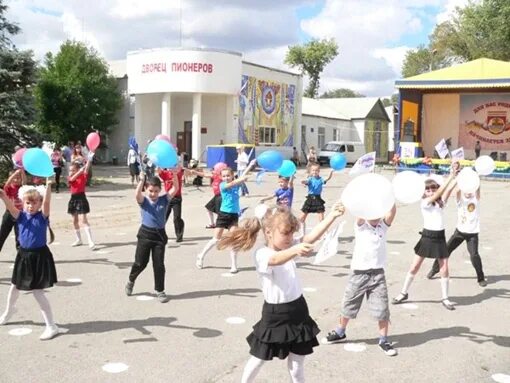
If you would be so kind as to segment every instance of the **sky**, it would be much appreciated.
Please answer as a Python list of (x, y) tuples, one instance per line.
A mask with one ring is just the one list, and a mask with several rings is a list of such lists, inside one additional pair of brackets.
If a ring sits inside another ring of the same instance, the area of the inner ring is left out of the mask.
[(325, 69), (321, 76), (320, 93), (339, 88), (348, 88), (368, 96), (387, 97), (395, 92), (394, 82), (401, 77), (401, 67), (406, 51), (428, 43), (428, 37), (436, 24), (448, 19), (455, 7), (467, 5), (467, 0), (254, 0), (104, 0), (96, 1), (74, 0), (3, 0), (8, 6), (7, 18), (19, 24), (23, 32), (13, 39), (18, 49), (32, 49), (37, 60), (42, 60), (47, 52), (58, 52), (59, 46), (67, 39), (80, 40), (92, 46), (108, 61), (125, 59), (128, 51), (140, 49), (181, 46), (225, 49), (242, 53), (244, 60), (281, 69), (295, 71), (284, 64), (284, 58), (289, 46), (305, 43), (311, 39), (335, 38), (339, 46), (339, 54)]

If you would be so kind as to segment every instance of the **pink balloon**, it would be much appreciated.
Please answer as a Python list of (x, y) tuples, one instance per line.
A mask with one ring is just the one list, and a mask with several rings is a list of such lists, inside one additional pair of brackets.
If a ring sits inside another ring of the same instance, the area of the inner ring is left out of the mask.
[(89, 133), (86, 139), (86, 144), (90, 151), (94, 151), (99, 147), (100, 141), (100, 137), (98, 133), (94, 132), (90, 133)]
[(170, 137), (164, 134), (158, 134), (155, 138), (156, 140), (160, 139), (158, 140), (163, 140), (168, 142), (169, 143), (173, 145), (171, 141)]
[(12, 158), (16, 166), (21, 167), (22, 167), (22, 161), (23, 155), (27, 149), (28, 148), (19, 148), (14, 154)]
[(224, 169), (228, 167), (228, 165), (222, 162), (218, 162), (220, 163), (216, 163), (213, 168), (214, 172), (219, 173)]

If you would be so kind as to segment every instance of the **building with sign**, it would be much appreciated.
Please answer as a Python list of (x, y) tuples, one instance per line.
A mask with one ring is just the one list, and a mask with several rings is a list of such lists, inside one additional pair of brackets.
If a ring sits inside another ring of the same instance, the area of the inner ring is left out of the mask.
[(125, 104), (119, 115), (119, 126), (109, 135), (110, 154), (121, 159), (126, 157), (128, 137), (134, 135), (142, 149), (158, 134), (167, 134), (181, 152), (189, 153), (192, 157), (206, 162), (206, 149), (208, 145), (239, 143), (253, 144), (260, 148), (275, 147), (291, 156), (292, 146), (296, 146), (296, 134), (300, 125), (302, 88), (302, 75), (243, 61), (241, 53), (210, 49), (161, 48), (128, 52), (126, 61), (110, 63), (111, 71), (119, 80), (119, 88), (124, 94)]
[(421, 145), (426, 156), (433, 156), (435, 146), (443, 139), (450, 141), (450, 150), (463, 147), (466, 159), (473, 159), (475, 155), (475, 146), (478, 141), (481, 146), (481, 154), (491, 155), (506, 161), (510, 148), (510, 63), (483, 58), (466, 63), (434, 71), (397, 81), (396, 86), (400, 92), (399, 119), (396, 140), (403, 142), (414, 142)]

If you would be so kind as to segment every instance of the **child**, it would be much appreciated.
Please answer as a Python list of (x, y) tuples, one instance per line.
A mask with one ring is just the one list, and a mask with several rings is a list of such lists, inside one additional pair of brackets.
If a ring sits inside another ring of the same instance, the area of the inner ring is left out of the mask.
[(323, 221), (324, 217), (325, 206), (324, 205), (325, 201), (321, 197), (322, 187), (332, 178), (333, 170), (330, 171), (329, 176), (325, 179), (320, 176), (320, 164), (313, 163), (310, 167), (310, 175), (307, 180), (303, 180), (301, 183), (308, 186), (308, 194), (302, 208), (302, 216), (299, 218), (302, 223), (302, 227), (303, 235), (305, 232), (305, 224), (308, 213), (319, 213), (319, 221)]
[(131, 179), (131, 185), (134, 185), (135, 179), (137, 184), (139, 183), (140, 169), (140, 165), (141, 161), (140, 159), (140, 155), (138, 151), (138, 146), (136, 143), (136, 141), (130, 140), (128, 153), (127, 158), (127, 165), (129, 168)]
[(72, 215), (73, 219), (73, 224), (76, 236), (76, 240), (70, 245), (74, 247), (83, 245), (82, 244), (79, 221), (79, 216), (82, 216), (82, 224), (88, 239), (88, 245), (91, 250), (94, 250), (95, 246), (92, 237), (87, 215), (90, 211), (89, 204), (85, 194), (85, 190), (88, 177), (88, 173), (91, 166), (94, 153), (90, 151), (89, 158), (85, 166), (81, 167), (78, 162), (72, 162), (69, 169), (68, 183), (70, 188), (71, 198), (68, 204), (68, 213)]
[(295, 257), (308, 255), (313, 249), (313, 243), (318, 240), (335, 220), (344, 213), (342, 204), (335, 204), (331, 213), (308, 234), (302, 237), (302, 244), (292, 236), (299, 230), (299, 220), (285, 207), (281, 206), (258, 213), (257, 217), (243, 220), (240, 227), (229, 233), (217, 244), (220, 249), (229, 247), (236, 251), (246, 251), (254, 246), (259, 230), (263, 231), (267, 245), (255, 251), (254, 258), (257, 272), (261, 281), (264, 298), (261, 320), (253, 326), (253, 331), (247, 338), (252, 356), (246, 364), (241, 381), (244, 383), (253, 382), (263, 363), (276, 357), (286, 359), (292, 382), (304, 382), (304, 362), (305, 356), (313, 353), (313, 347), (319, 346), (316, 337), (320, 330), (314, 320), (310, 317), (306, 301), (303, 296), (301, 286), (296, 271)]
[[(239, 199), (239, 186), (249, 178), (245, 175), (234, 180), (234, 171), (230, 168), (225, 168), (221, 170), (222, 181), (220, 184), (220, 189), (222, 201), (216, 222), (216, 226), (213, 238), (207, 243), (201, 253), (197, 256), (196, 263), (197, 268), (202, 269), (204, 257), (217, 243), (220, 239), (225, 229), (231, 231), (237, 227), (240, 210)], [(234, 249), (230, 251), (231, 261), (230, 273), (237, 273), (237, 253)]]
[[(456, 198), (458, 218), (457, 221), (457, 226), (454, 233), (447, 242), (448, 257), (463, 241), (466, 241), (467, 248), (470, 255), (471, 262), (476, 272), (478, 284), (482, 287), (487, 286), (482, 266), (482, 262), (478, 250), (478, 234), (480, 230), (480, 225), (479, 221), (480, 215), (479, 209), (480, 193), (480, 188), (474, 193), (464, 193), (456, 188)], [(427, 277), (431, 280), (439, 271), (439, 261), (436, 259)]]
[(292, 205), (294, 189), (293, 184), (294, 176), (288, 177), (279, 176), (279, 189), (276, 190), (273, 195), (268, 196), (261, 199), (260, 202), (262, 203), (276, 197), (276, 204), (279, 206), (285, 206), (291, 209)]
[(415, 276), (419, 270), (425, 258), (430, 258), (437, 259), (439, 263), (441, 276), (442, 305), (449, 310), (454, 310), (455, 308), (448, 297), (449, 278), (448, 263), (448, 250), (446, 244), (445, 236), (443, 210), (455, 183), (454, 180), (456, 171), (452, 171), (444, 184), (442, 177), (433, 175), (429, 176), (425, 181), (425, 192), (422, 199), (421, 207), (424, 223), (420, 239), (414, 248), (415, 256), (410, 269), (405, 279), (403, 287), (400, 294), (392, 300), (392, 304), (398, 304), (408, 299), (408, 290)]
[(348, 284), (345, 290), (340, 319), (338, 327), (320, 341), (324, 344), (331, 344), (340, 342), (346, 338), (345, 331), (350, 319), (355, 319), (358, 313), (365, 295), (372, 315), (378, 322), (380, 335), (379, 340), (379, 346), (387, 356), (398, 355), (396, 351), (387, 339), (390, 315), (388, 305), (388, 295), (384, 269), (386, 262), (386, 234), (394, 219), (396, 212), (396, 207), (395, 206), (382, 218), (371, 220), (357, 219), (354, 229), (355, 235), (355, 242), (351, 265), (351, 271)]
[[(3, 189), (6, 195), (13, 203), (17, 210), (23, 210), (23, 202), (19, 197), (18, 193), (21, 185), (25, 183), (25, 173), (23, 169), (19, 169), (11, 171), (10, 175), (5, 184)], [(2, 250), (3, 246), (11, 231), (14, 227), (16, 249), (19, 249), (19, 236), (18, 227), (16, 224), (16, 220), (7, 208), (2, 218), (2, 222), (0, 228), (0, 251)]]
[[(245, 151), (243, 146), (239, 144), (236, 148), (237, 152), (237, 160), (236, 158), (235, 162), (237, 165), (237, 177), (242, 177), (249, 165), (250, 161), (248, 156)], [(241, 183), (240, 185), (242, 196), (249, 196), (249, 191), (246, 184), (245, 183)]]
[[(20, 246), (16, 258), (7, 300), (7, 306), (5, 311), (0, 317), (0, 325), (6, 324), (15, 312), (15, 306), (20, 290), (32, 292), (40, 307), (46, 326), (45, 330), (40, 337), (41, 340), (50, 340), (60, 332), (54, 321), (50, 304), (45, 295), (44, 289), (51, 287), (58, 281), (53, 256), (47, 245), (46, 231), (49, 227), (49, 223), (51, 188), (51, 181), (47, 181), (45, 190), (27, 186), (25, 190), (21, 189), (23, 204), (23, 211), (18, 210), (7, 196), (4, 191), (0, 189), (0, 196), (18, 225)], [(50, 244), (54, 238), (53, 233), (50, 228)]]
[(160, 196), (161, 188), (161, 181), (158, 177), (154, 177), (148, 180), (146, 190), (147, 196), (143, 196), (142, 191), (146, 182), (143, 174), (137, 186), (136, 193), (136, 201), (140, 205), (142, 222), (137, 235), (138, 240), (135, 255), (135, 259), (129, 275), (129, 279), (125, 287), (125, 292), (127, 296), (131, 296), (136, 279), (143, 270), (145, 269), (152, 254), (152, 258), (155, 282), (155, 289), (158, 300), (162, 303), (168, 302), (169, 298), (164, 292), (165, 274), (164, 258), (165, 250), (165, 246), (168, 240), (165, 230), (166, 219), (165, 218), (169, 203), (177, 188), (177, 172), (173, 173), (174, 182), (172, 188), (165, 194)]
[(176, 238), (175, 242), (179, 243), (183, 241), (183, 238), (185, 223), (182, 217), (182, 195), (183, 179), (185, 172), (181, 165), (176, 168), (173, 170), (159, 169), (158, 173), (159, 177), (164, 183), (164, 188), (167, 193), (171, 190), (174, 184), (172, 180), (176, 179), (177, 181), (176, 187), (173, 196), (169, 202), (165, 217), (165, 222), (167, 221), (173, 209), (173, 220)]
[(192, 173), (197, 175), (197, 177), (206, 177), (211, 179), (210, 183), (213, 191), (213, 198), (205, 205), (208, 215), (209, 220), (209, 224), (206, 225), (206, 229), (212, 229), (216, 228), (214, 217), (214, 214), (218, 215), (220, 211), (221, 207), (222, 197), (221, 199), (220, 183), (222, 182), (221, 171), (219, 172), (213, 169), (213, 173), (207, 174), (198, 170), (192, 170)]

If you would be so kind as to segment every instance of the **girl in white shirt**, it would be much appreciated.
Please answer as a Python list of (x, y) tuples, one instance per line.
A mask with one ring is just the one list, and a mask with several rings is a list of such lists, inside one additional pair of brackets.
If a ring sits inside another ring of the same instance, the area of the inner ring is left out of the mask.
[(440, 266), (442, 301), (443, 306), (450, 311), (455, 309), (452, 303), (448, 298), (449, 273), (448, 268), (448, 253), (445, 236), (443, 210), (451, 192), (455, 184), (455, 176), (458, 171), (458, 166), (452, 166), (452, 171), (444, 184), (442, 176), (430, 175), (425, 181), (425, 191), (421, 203), (421, 208), (424, 224), (420, 239), (414, 248), (415, 255), (409, 271), (405, 279), (403, 287), (400, 294), (392, 300), (392, 304), (398, 304), (408, 299), (408, 290), (415, 276), (419, 270), (425, 258), (437, 259)]
[(304, 382), (304, 359), (318, 344), (316, 337), (320, 330), (314, 320), (310, 317), (307, 306), (296, 271), (295, 257), (308, 255), (313, 249), (313, 243), (319, 239), (336, 219), (344, 213), (344, 207), (338, 202), (327, 217), (308, 234), (303, 237), (300, 244), (294, 238), (294, 233), (298, 232), (300, 224), (297, 218), (285, 206), (272, 209), (256, 209), (256, 217), (241, 221), (240, 226), (222, 238), (218, 245), (218, 249), (231, 248), (237, 251), (245, 251), (251, 249), (255, 244), (259, 231), (263, 230), (267, 245), (255, 251), (254, 256), (257, 272), (261, 281), (265, 301), (263, 307), (261, 320), (253, 326), (253, 331), (247, 338), (252, 356), (248, 361), (244, 369), (242, 379), (243, 383), (253, 382), (263, 363), (276, 357), (283, 359), (287, 358), (288, 369), (292, 382)]

